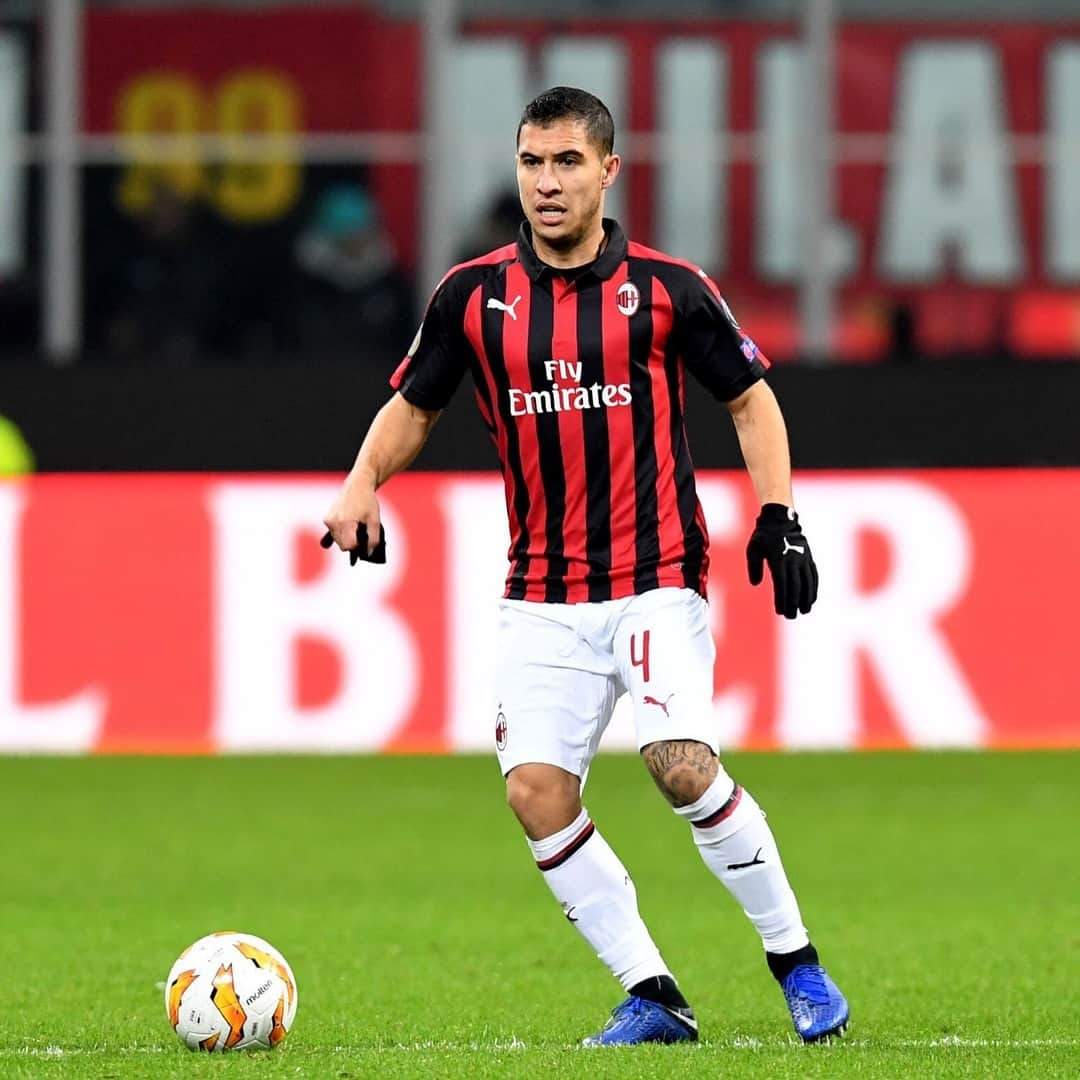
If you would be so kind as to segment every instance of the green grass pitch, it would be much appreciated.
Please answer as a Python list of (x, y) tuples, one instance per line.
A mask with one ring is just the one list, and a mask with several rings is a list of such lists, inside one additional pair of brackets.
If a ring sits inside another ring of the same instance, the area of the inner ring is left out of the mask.
[[(699, 859), (684, 825), (668, 810), (635, 757), (600, 754), (591, 777), (585, 803), (635, 878), (644, 915), (702, 1023), (699, 1045), (583, 1051), (576, 1042), (601, 1025), (622, 992), (562, 917), (506, 808), (495, 761), (488, 758), (0, 758), (0, 813), (4, 831), (0, 923), (0, 1077), (657, 1077), (1077, 1077), (1080, 1066), (1080, 753), (1014, 754), (728, 755), (727, 766), (767, 809), (814, 940), (853, 1007), (848, 1039), (819, 1048), (798, 1045), (752, 928)], [(160, 986), (174, 958), (190, 941), (215, 929), (244, 929), (268, 938), (290, 959), (300, 988), (298, 1017), (284, 1048), (271, 1054), (208, 1056), (185, 1051), (166, 1023)]]

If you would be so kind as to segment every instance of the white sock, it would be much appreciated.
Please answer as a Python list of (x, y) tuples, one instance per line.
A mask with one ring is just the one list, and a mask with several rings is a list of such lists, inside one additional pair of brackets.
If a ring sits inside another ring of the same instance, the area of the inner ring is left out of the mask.
[(638, 912), (636, 889), (622, 864), (583, 810), (576, 820), (560, 832), (529, 844), (538, 866), (567, 917), (593, 948), (600, 959), (627, 990), (644, 979), (670, 973)]
[(701, 798), (691, 805), (676, 808), (676, 813), (690, 821), (692, 834), (705, 863), (733, 895), (760, 934), (765, 950), (771, 953), (790, 953), (808, 944), (809, 938), (802, 921), (797, 901), (786, 876), (773, 835), (763, 812), (751, 795), (739, 786), (721, 769), (717, 778)]

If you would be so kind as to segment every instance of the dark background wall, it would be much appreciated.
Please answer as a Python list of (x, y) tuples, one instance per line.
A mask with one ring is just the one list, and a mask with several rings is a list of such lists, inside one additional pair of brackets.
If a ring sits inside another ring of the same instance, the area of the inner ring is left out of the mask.
[[(21, 425), (43, 471), (102, 470), (347, 470), (369, 421), (389, 394), (382, 366), (346, 367), (209, 368), (176, 370), (90, 367), (53, 369), (36, 366), (0, 367), (0, 411)], [(929, 466), (1080, 465), (1080, 363), (957, 361), (858, 368), (775, 367), (769, 376), (787, 417), (796, 466), (807, 468)], [(416, 466), (431, 469), (494, 468), (495, 455), (473, 406), (471, 389), (463, 385)], [(688, 424), (695, 463), (705, 467), (729, 467), (741, 463), (727, 412), (695, 386), (689, 391)]]

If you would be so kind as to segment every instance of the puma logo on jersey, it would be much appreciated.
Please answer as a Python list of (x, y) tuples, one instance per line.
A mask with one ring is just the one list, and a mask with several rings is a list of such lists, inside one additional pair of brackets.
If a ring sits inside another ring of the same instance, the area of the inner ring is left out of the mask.
[(655, 705), (663, 710), (665, 716), (670, 717), (668, 709), (668, 703), (674, 695), (672, 692), (663, 702), (649, 695), (645, 695), (642, 701), (646, 704)]
[(499, 310), (509, 314), (514, 321), (517, 321), (516, 306), (519, 301), (523, 298), (520, 294), (508, 305), (493, 297), (488, 299), (486, 305), (488, 309)]
[(788, 538), (783, 537), (784, 545), (781, 555), (793, 552), (800, 554), (804, 554), (806, 549), (804, 545), (795, 545), (791, 544)]

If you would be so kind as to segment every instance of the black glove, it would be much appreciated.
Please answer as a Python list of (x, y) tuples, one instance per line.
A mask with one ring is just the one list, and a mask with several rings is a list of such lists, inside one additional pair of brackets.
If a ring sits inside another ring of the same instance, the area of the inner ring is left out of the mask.
[(808, 613), (817, 597), (818, 587), (818, 572), (794, 510), (780, 504), (769, 503), (762, 507), (747, 547), (747, 560), (749, 580), (752, 585), (758, 585), (763, 580), (763, 563), (768, 562), (773, 582), (776, 614), (794, 619), (798, 612)]
[[(370, 555), (368, 553), (367, 533), (365, 528), (362, 524), (358, 524), (356, 545), (348, 551), (350, 566), (354, 566), (359, 561), (365, 561), (382, 564), (386, 563), (386, 553), (385, 530), (380, 523), (380, 530), (379, 541)], [(327, 549), (333, 546), (334, 540), (332, 533), (327, 531), (320, 541), (322, 548)]]

